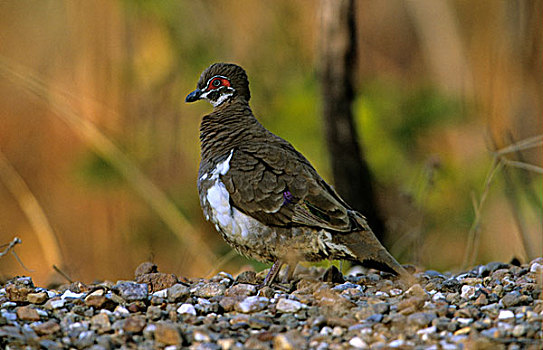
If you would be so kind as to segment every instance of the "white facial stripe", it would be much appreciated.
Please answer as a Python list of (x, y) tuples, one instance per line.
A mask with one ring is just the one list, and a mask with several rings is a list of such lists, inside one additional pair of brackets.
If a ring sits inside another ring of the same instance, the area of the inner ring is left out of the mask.
[(219, 106), (221, 104), (234, 94), (234, 89), (230, 87), (226, 87), (226, 89), (222, 88), (224, 92), (220, 94), (218, 99), (216, 100), (212, 100), (208, 98), (208, 94), (215, 92), (220, 89), (207, 91), (201, 94), (200, 97), (205, 99), (208, 101), (215, 107)]

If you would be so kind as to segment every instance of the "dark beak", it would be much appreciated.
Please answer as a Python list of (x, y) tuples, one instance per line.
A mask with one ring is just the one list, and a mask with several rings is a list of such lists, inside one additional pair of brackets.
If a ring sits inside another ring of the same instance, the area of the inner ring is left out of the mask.
[(197, 89), (195, 90), (189, 94), (187, 96), (185, 100), (186, 103), (194, 102), (200, 99), (202, 92), (200, 89)]

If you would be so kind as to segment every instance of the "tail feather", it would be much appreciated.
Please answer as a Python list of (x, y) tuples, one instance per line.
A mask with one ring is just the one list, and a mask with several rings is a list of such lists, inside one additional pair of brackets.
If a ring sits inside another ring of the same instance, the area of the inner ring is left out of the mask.
[(414, 277), (402, 266), (396, 260), (383, 246), (376, 237), (371, 230), (366, 230), (356, 231), (349, 233), (341, 233), (336, 235), (338, 241), (347, 246), (356, 256), (358, 261), (364, 266), (395, 274), (399, 276), (410, 285), (414, 283), (415, 281)]

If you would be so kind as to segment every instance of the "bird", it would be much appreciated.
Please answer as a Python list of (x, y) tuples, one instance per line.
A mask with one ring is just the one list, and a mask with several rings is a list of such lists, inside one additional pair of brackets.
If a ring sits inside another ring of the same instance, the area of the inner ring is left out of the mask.
[(186, 96), (187, 103), (206, 99), (213, 107), (212, 112), (203, 116), (200, 125), (200, 137), (201, 155), (197, 183), (200, 202), (205, 218), (212, 223), (226, 242), (242, 255), (272, 265), (261, 286), (271, 286), (283, 265), (287, 265), (288, 272), (287, 279), (292, 277), (292, 273), (297, 263), (302, 261), (347, 260), (397, 275), (412, 285), (412, 276), (382, 245), (371, 230), (364, 216), (349, 206), (334, 189), (318, 173), (308, 160), (287, 141), (267, 130), (255, 117), (249, 104), (251, 96), (247, 74), (243, 68), (233, 63), (214, 63), (203, 71), (197, 83), (197, 88)]

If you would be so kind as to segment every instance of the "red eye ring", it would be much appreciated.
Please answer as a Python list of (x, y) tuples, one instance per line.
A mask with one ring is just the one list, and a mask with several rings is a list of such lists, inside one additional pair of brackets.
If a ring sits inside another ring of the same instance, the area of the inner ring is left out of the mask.
[(230, 87), (231, 85), (230, 81), (225, 77), (220, 76), (216, 76), (209, 80), (208, 84), (207, 91), (219, 88), (222, 86)]

